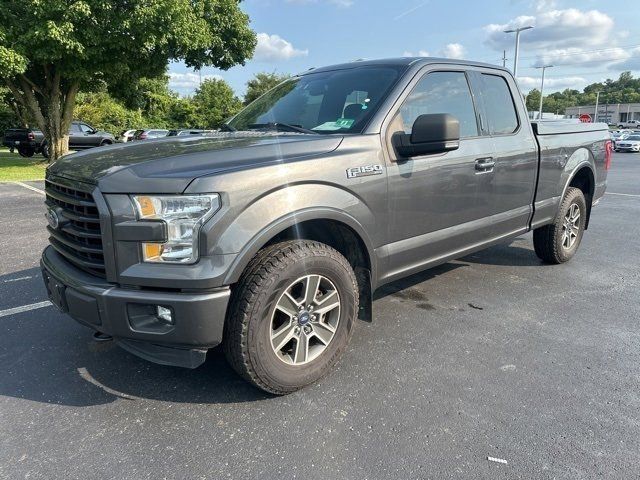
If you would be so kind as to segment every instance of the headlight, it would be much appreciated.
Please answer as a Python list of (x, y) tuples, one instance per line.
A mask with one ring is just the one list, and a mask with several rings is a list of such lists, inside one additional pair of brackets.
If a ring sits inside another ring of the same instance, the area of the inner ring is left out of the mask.
[(162, 263), (194, 263), (198, 257), (198, 233), (200, 226), (214, 214), (220, 207), (220, 199), (218, 194), (207, 194), (205, 195), (186, 195), (160, 196), (138, 195), (132, 197), (139, 220), (153, 220), (162, 221), (167, 224), (168, 239), (167, 243), (142, 243), (143, 260), (147, 262)]

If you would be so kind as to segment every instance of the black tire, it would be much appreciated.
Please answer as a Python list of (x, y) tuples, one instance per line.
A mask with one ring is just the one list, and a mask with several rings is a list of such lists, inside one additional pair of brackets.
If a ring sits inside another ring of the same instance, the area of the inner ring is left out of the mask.
[(20, 156), (26, 158), (30, 158), (34, 156), (35, 152), (34, 149), (21, 147), (17, 149)]
[(112, 145), (113, 142), (109, 140), (105, 140), (100, 143), (100, 146), (103, 146)]
[[(241, 376), (257, 387), (273, 394), (281, 395), (293, 392), (320, 379), (331, 370), (347, 346), (352, 335), (358, 308), (358, 289), (355, 275), (348, 261), (336, 250), (319, 242), (303, 240), (293, 240), (274, 244), (260, 251), (249, 264), (233, 291), (225, 325), (223, 347), (228, 361)], [(272, 321), (277, 303), (292, 284), (307, 275), (319, 275), (329, 280), (339, 295), (338, 321), (332, 338), (317, 357), (301, 365), (290, 364), (281, 359), (272, 347)]]
[(43, 157), (48, 159), (50, 154), (48, 144), (46, 143), (42, 145), (41, 153)]
[[(538, 257), (547, 263), (558, 264), (569, 261), (575, 254), (581, 242), (585, 228), (587, 213), (587, 208), (585, 198), (583, 192), (577, 188), (569, 187), (561, 203), (555, 219), (552, 224), (534, 230), (533, 238), (535, 251)], [(578, 207), (580, 215), (579, 219), (575, 224), (577, 228), (576, 236), (572, 243), (565, 236), (566, 227), (569, 213), (574, 205)]]

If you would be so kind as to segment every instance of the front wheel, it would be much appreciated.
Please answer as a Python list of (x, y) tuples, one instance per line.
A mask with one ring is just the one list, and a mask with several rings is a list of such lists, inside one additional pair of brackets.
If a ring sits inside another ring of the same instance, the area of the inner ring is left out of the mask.
[(564, 196), (553, 224), (542, 227), (535, 230), (533, 236), (535, 252), (539, 258), (548, 263), (558, 264), (566, 262), (574, 256), (581, 242), (586, 224), (587, 208), (583, 192), (577, 188), (570, 187)]
[(290, 393), (316, 381), (328, 373), (344, 351), (351, 337), (358, 307), (358, 291), (355, 274), (348, 261), (336, 250), (322, 243), (296, 239), (275, 244), (261, 250), (250, 263), (233, 292), (225, 327), (223, 344), (227, 360), (239, 374), (256, 386), (268, 392), (280, 395)]

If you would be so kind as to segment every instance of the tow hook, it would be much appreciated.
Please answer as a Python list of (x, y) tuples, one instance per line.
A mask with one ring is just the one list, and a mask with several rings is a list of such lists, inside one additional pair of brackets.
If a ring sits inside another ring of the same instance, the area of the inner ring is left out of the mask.
[(98, 331), (94, 332), (93, 337), (94, 341), (99, 342), (99, 343), (111, 341), (113, 337), (107, 334)]

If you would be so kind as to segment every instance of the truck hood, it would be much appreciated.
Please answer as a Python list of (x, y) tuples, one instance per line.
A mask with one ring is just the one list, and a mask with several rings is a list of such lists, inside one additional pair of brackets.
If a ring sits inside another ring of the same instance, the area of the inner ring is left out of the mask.
[(196, 177), (258, 167), (269, 164), (286, 162), (330, 152), (338, 147), (344, 137), (268, 132), (234, 132), (216, 134), (211, 136), (158, 139), (107, 146), (65, 156), (48, 167), (47, 175), (54, 175), (96, 185), (105, 193), (182, 193)]

